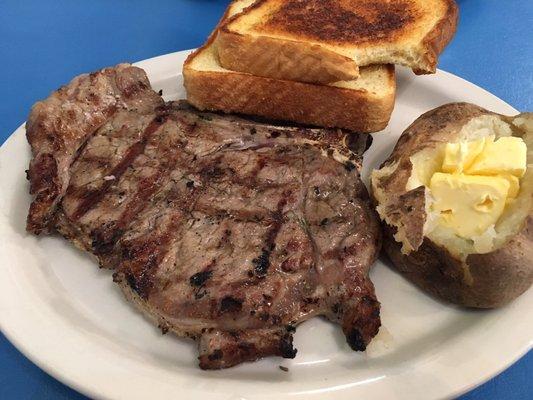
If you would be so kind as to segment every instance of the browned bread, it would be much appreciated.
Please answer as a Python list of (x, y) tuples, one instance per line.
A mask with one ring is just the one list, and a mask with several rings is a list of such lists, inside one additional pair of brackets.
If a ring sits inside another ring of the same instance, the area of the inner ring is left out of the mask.
[(188, 101), (200, 109), (254, 115), (272, 119), (326, 127), (337, 127), (360, 132), (374, 132), (384, 129), (388, 123), (394, 106), (396, 85), (393, 65), (378, 65), (362, 69), (360, 79), (336, 82), (328, 85), (320, 85), (267, 78), (225, 69), (219, 63), (214, 42), (218, 29), (229, 18), (241, 12), (254, 3), (254, 0), (237, 0), (232, 2), (205, 45), (190, 55), (184, 63), (183, 72)]
[(374, 132), (384, 129), (388, 123), (394, 104), (396, 86), (393, 65), (379, 65), (362, 68), (360, 77), (355, 80), (338, 82), (328, 85), (321, 85), (261, 77), (245, 73), (232, 71), (223, 68), (218, 63), (213, 45), (209, 43), (189, 56), (184, 65), (183, 72), (188, 101), (201, 110), (215, 110), (231, 113), (239, 113), (318, 126), (343, 128), (359, 132)]
[(438, 56), (455, 32), (457, 17), (457, 7), (454, 0), (258, 0), (254, 2), (249, 0), (245, 10), (229, 19), (221, 26), (217, 39), (217, 44), (220, 64), (225, 68), (261, 76), (306, 82), (323, 83), (357, 78), (359, 67), (372, 64), (400, 64), (408, 66), (418, 73), (435, 73)]

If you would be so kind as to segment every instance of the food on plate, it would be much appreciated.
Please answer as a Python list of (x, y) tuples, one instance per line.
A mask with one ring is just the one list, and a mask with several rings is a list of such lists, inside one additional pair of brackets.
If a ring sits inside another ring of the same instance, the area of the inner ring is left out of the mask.
[(343, 128), (358, 132), (373, 132), (383, 130), (387, 125), (394, 105), (395, 87), (394, 67), (381, 65), (362, 68), (360, 78), (356, 80), (339, 82), (329, 85), (316, 85), (298, 82), (271, 79), (223, 69), (217, 62), (213, 46), (209, 44), (191, 55), (184, 65), (183, 72), (188, 101), (199, 109), (239, 113), (318, 126)]
[(423, 115), (403, 132), (390, 158), (371, 175), (372, 191), (379, 215), (384, 222), (384, 248), (396, 269), (423, 289), (440, 298), (469, 307), (488, 308), (500, 306), (514, 299), (529, 288), (533, 281), (533, 171), (530, 167), (533, 162), (533, 114), (527, 113), (512, 117), (496, 114), (474, 105), (465, 103), (452, 103), (437, 108)]
[(297, 324), (320, 314), (341, 325), (351, 348), (362, 351), (380, 329), (379, 304), (367, 272), (380, 250), (380, 223), (359, 175), (362, 153), (368, 147), (369, 136), (334, 130), (276, 126), (235, 117), (199, 112), (183, 101), (165, 103), (151, 87), (143, 69), (124, 64), (79, 77), (33, 107), (27, 123), (27, 136), (33, 154), (28, 174), (33, 198), (26, 228), (34, 234), (58, 232), (76, 246), (95, 255), (102, 267), (114, 269), (114, 278), (129, 299), (163, 330), (198, 340), (201, 369), (223, 368), (272, 354), (292, 359), (296, 354), (291, 337)]
[(220, 64), (227, 69), (272, 78), (324, 84), (337, 81), (354, 79), (359, 76), (359, 67), (374, 64), (400, 64), (410, 67), (417, 73), (434, 73), (439, 55), (455, 33), (458, 11), (454, 0), (381, 0), (377, 1), (361, 0), (348, 1), (336, 0), (258, 0), (248, 2), (248, 7), (221, 25), (216, 40)]
[[(206, 44), (189, 56), (183, 67), (184, 82), (188, 101), (201, 110), (216, 110), (231, 113), (233, 112), (324, 127), (337, 127), (359, 132), (374, 132), (384, 129), (388, 123), (394, 104), (396, 86), (393, 65), (376, 65), (362, 68), (359, 79), (332, 83), (328, 85), (318, 85), (287, 80), (278, 80), (225, 69), (219, 63), (213, 34)], [(253, 2), (249, 0), (242, 0), (231, 3), (221, 23)]]

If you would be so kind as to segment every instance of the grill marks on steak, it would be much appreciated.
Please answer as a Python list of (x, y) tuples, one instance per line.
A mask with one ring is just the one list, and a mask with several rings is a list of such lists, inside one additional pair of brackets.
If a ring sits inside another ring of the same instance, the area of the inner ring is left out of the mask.
[[(379, 305), (367, 273), (379, 250), (380, 233), (376, 217), (358, 175), (360, 155), (367, 145), (367, 137), (332, 130), (278, 127), (232, 117), (198, 112), (182, 102), (166, 104), (150, 89), (145, 75), (137, 68), (125, 65), (77, 78), (62, 90), (70, 95), (56, 93), (32, 111), (28, 133), (34, 156), (29, 175), (34, 195), (27, 228), (34, 233), (53, 228), (80, 247), (96, 255), (102, 266), (115, 270), (114, 277), (128, 298), (165, 330), (199, 339), (201, 368), (222, 368), (268, 355), (295, 356), (292, 340), (293, 326), (313, 316), (322, 315), (340, 324), (353, 350), (363, 350), (379, 328)], [(113, 93), (114, 102), (101, 100), (98, 107), (86, 111), (97, 115), (91, 125), (77, 113), (61, 131), (46, 128), (63, 115), (61, 110), (73, 103), (81, 110), (95, 98), (107, 99), (107, 93)], [(75, 137), (68, 146), (55, 151), (42, 143), (57, 135), (60, 142), (66, 134)], [(106, 85), (91, 86), (91, 79), (102, 79)], [(45, 172), (37, 169), (43, 162), (53, 166)], [(105, 113), (108, 102), (113, 104), (114, 113)], [(51, 189), (38, 187), (52, 181)]]
[(27, 138), (32, 150), (32, 159), (28, 172), (30, 183), (30, 192), (34, 197), (28, 217), (27, 227), (29, 231), (37, 234), (48, 231), (49, 226), (54, 224), (55, 209), (68, 187), (70, 175), (69, 168), (88, 139), (119, 110), (130, 110), (138, 115), (153, 111), (155, 105), (162, 105), (162, 100), (152, 89), (144, 72), (125, 63), (112, 68), (108, 68), (91, 74), (78, 76), (69, 84), (61, 88), (44, 101), (38, 102), (33, 106), (26, 126)]
[[(124, 138), (113, 138), (110, 142), (116, 145), (111, 153), (107, 153), (108, 162), (94, 163), (94, 156), (102, 150), (109, 151), (108, 145), (97, 135), (87, 143), (86, 151), (72, 166), (71, 184), (63, 201), (63, 210), (71, 217), (70, 221), (78, 227), (82, 227), (89, 236), (85, 248), (98, 254), (104, 256), (112, 250), (116, 241), (127, 229), (131, 222), (135, 220), (151, 198), (167, 188), (172, 174), (176, 175), (181, 172), (176, 167), (177, 158), (176, 154), (184, 144), (178, 135), (168, 135), (176, 127), (161, 120), (154, 125), (155, 118), (151, 116), (138, 123), (134, 113), (131, 117), (133, 124), (133, 128), (123, 125), (126, 121), (121, 121), (119, 132), (127, 133)], [(79, 215), (79, 210), (84, 210), (83, 215)], [(88, 160), (84, 157), (87, 152)], [(165, 113), (164, 109), (158, 111)]]
[(121, 161), (111, 169), (100, 187), (92, 192), (85, 192), (82, 201), (78, 205), (72, 217), (75, 221), (84, 215), (97, 203), (105, 196), (109, 189), (114, 184), (113, 180), (119, 180), (124, 172), (131, 166), (132, 162), (140, 156), (144, 151), (147, 143), (150, 138), (161, 126), (165, 121), (162, 116), (157, 116), (150, 122), (143, 132), (140, 140), (134, 144), (129, 148)]

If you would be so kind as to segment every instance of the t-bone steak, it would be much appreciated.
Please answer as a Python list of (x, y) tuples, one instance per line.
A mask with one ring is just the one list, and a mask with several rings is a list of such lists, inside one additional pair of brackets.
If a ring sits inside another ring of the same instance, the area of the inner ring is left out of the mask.
[(197, 111), (183, 101), (166, 102), (152, 89), (144, 71), (127, 63), (78, 77), (33, 107), (27, 123), (27, 138), (31, 146), (32, 158), (28, 173), (32, 198), (26, 229), (35, 234), (56, 232), (97, 257), (102, 267), (114, 269), (113, 278), (132, 302), (163, 329), (198, 340), (200, 368), (209, 369), (223, 368), (271, 355), (293, 358), (296, 353), (291, 339), (296, 325), (319, 314), (341, 325), (351, 349), (362, 351), (380, 328), (379, 305), (368, 272), (380, 249), (380, 228), (359, 175), (362, 154), (367, 146), (368, 136), (336, 130), (281, 126), (235, 117)]

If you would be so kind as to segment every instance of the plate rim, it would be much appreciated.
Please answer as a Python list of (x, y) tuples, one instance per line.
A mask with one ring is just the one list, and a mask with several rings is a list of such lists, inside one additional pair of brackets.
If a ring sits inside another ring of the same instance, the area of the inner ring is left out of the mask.
[[(80, 381), (71, 376), (60, 366), (47, 363), (46, 356), (35, 353), (30, 350), (28, 344), (24, 342), (21, 335), (16, 335), (16, 330), (5, 321), (0, 314), (0, 329), (8, 340), (27, 358), (41, 369), (54, 378), (67, 385), (75, 390), (92, 398), (106, 398), (114, 395), (108, 392), (100, 391), (87, 381)], [(515, 352), (496, 368), (494, 368), (472, 383), (465, 383), (453, 391), (446, 393), (446, 396), (455, 397), (465, 393), (486, 382), (500, 373), (514, 363), (533, 348), (533, 338), (530, 338), (527, 348), (517, 349)], [(462, 85), (472, 88), (481, 93), (485, 96), (489, 96), (516, 113), (519, 111), (498, 97), (484, 89), (460, 77), (445, 71), (437, 70), (442, 74), (452, 79), (459, 80)], [(145, 68), (151, 68), (167, 58), (178, 57), (183, 59), (195, 49), (190, 49), (161, 55), (134, 63)], [(16, 135), (25, 130), (25, 123), (23, 123), (6, 139), (0, 148), (0, 158), (15, 138)], [(172, 76), (179, 76), (182, 74), (181, 65), (174, 69)], [(149, 75), (154, 73), (149, 71)]]

